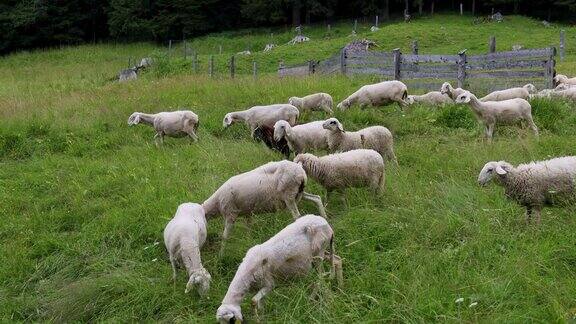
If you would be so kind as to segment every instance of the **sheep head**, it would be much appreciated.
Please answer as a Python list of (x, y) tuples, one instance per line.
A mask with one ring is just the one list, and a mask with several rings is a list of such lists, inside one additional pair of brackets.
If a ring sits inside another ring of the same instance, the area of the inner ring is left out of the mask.
[(185, 293), (187, 293), (192, 290), (197, 285), (197, 290), (200, 296), (205, 296), (210, 286), (211, 276), (205, 268), (201, 268), (191, 274), (188, 282), (186, 286)]
[(532, 94), (537, 92), (537, 91), (536, 87), (532, 84), (529, 83), (529, 84), (524, 85), (523, 88), (527, 90), (529, 94)]
[(561, 74), (557, 74), (553, 79), (555, 85), (557, 85), (561, 83), (565, 83), (567, 79), (568, 79), (566, 75)]
[(241, 309), (239, 305), (226, 304), (222, 304), (217, 311), (216, 317), (217, 321), (221, 324), (235, 323), (237, 321), (242, 322), (243, 320)]
[(557, 85), (554, 90), (555, 91), (561, 91), (566, 90), (570, 88), (570, 85), (569, 85), (565, 83), (560, 83), (562, 84)]
[(226, 114), (223, 120), (223, 127), (226, 128), (233, 124), (235, 121), (233, 117), (232, 113), (227, 113), (229, 114)]
[(334, 118), (329, 118), (322, 124), (323, 128), (332, 131), (337, 131), (344, 132), (344, 130), (343, 126), (339, 121), (338, 119)]
[(289, 104), (298, 108), (299, 108), (300, 104), (300, 98), (296, 97), (290, 97), (288, 101)]
[(440, 92), (443, 94), (448, 94), (452, 91), (452, 87), (450, 83), (445, 81), (441, 87)]
[(344, 100), (337, 105), (337, 108), (341, 110), (344, 110), (350, 107), (351, 106), (350, 101), (351, 100), (346, 99)]
[(480, 173), (478, 177), (478, 182), (481, 186), (485, 185), (493, 179), (495, 175), (502, 177), (506, 176), (513, 168), (512, 165), (504, 161), (492, 161), (485, 164)]
[(410, 104), (411, 105), (415, 103), (414, 96), (412, 95), (408, 95), (406, 100), (408, 104)]
[(274, 140), (276, 141), (280, 141), (286, 134), (287, 129), (290, 128), (290, 124), (286, 121), (284, 120), (280, 120), (275, 123), (274, 128)]
[(140, 121), (140, 113), (138, 112), (134, 112), (128, 119), (128, 125), (131, 126), (138, 124)]
[(306, 161), (312, 160), (310, 159), (316, 158), (313, 154), (307, 153), (301, 153), (303, 154), (299, 154), (294, 158), (293, 162), (303, 165)]
[(469, 91), (465, 91), (465, 92), (459, 95), (455, 100), (456, 104), (457, 103), (465, 104), (470, 102), (471, 101), (471, 97), (472, 95)]

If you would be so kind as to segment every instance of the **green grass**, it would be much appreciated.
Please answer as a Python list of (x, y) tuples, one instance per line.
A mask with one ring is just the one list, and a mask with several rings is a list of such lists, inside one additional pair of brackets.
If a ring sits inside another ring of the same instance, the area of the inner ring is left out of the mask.
[[(177, 71), (161, 77), (149, 72), (140, 80), (122, 85), (104, 81), (127, 63), (124, 58), (144, 56), (158, 49), (151, 45), (138, 44), (125, 46), (99, 45), (12, 55), (0, 61), (0, 235), (0, 321), (180, 321), (211, 322), (233, 276), (247, 249), (268, 239), (292, 220), (287, 211), (255, 216), (250, 224), (241, 217), (235, 227), (223, 258), (217, 256), (223, 224), (221, 217), (209, 221), (209, 238), (203, 250), (203, 262), (214, 279), (207, 299), (184, 294), (185, 276), (181, 271), (175, 287), (171, 282), (171, 270), (162, 240), (162, 230), (181, 202), (201, 202), (229, 177), (282, 157), (250, 139), (247, 130), (240, 125), (223, 131), (221, 124), (224, 113), (258, 104), (285, 102), (289, 96), (327, 90), (338, 101), (371, 79), (336, 77), (280, 80), (271, 74), (255, 81), (250, 77), (211, 79)], [(485, 161), (505, 159), (513, 164), (576, 153), (576, 113), (572, 102), (539, 100), (532, 102), (535, 120), (542, 133), (538, 140), (527, 131), (511, 127), (498, 127), (493, 145), (481, 140), (481, 130), (467, 106), (449, 106), (441, 109), (416, 105), (403, 114), (395, 106), (335, 113), (349, 130), (377, 124), (389, 127), (395, 136), (399, 168), (387, 168), (386, 190), (375, 200), (367, 189), (348, 190), (348, 207), (336, 196), (328, 205), (329, 220), (336, 232), (338, 253), (344, 258), (345, 286), (340, 289), (321, 282), (317, 300), (308, 299), (317, 282), (315, 273), (286, 285), (279, 285), (266, 299), (262, 319), (272, 322), (446, 321), (455, 322), (566, 322), (576, 317), (576, 207), (545, 208), (541, 227), (523, 225), (523, 209), (505, 198), (502, 189), (494, 185), (481, 189), (475, 180)], [(441, 26), (454, 27), (468, 18), (441, 16), (386, 27), (377, 40), (386, 47), (407, 46), (417, 35), (423, 52), (441, 53), (476, 43), (481, 52), (490, 32), (501, 30), (500, 44), (524, 43), (539, 48), (542, 40), (557, 34), (557, 29), (546, 29), (525, 18), (515, 17), (505, 23), (478, 26), (473, 40), (444, 38)], [(163, 111), (188, 106), (200, 115), (199, 143), (167, 138), (164, 148), (154, 147), (152, 129), (144, 126), (129, 128), (125, 122), (132, 111)], [(301, 45), (307, 54), (317, 50), (328, 55), (346, 38), (334, 36), (324, 46)], [(230, 36), (230, 43), (242, 45), (269, 34), (263, 32), (242, 37)], [(292, 48), (280, 48), (276, 54), (299, 60)], [(573, 67), (575, 53), (569, 49), (570, 56), (559, 71)], [(320, 186), (310, 180), (307, 191), (324, 194)], [(302, 122), (325, 118), (319, 113), (303, 115)], [(313, 204), (300, 203), (301, 212), (316, 213)], [(246, 319), (252, 320), (248, 299), (242, 306)], [(208, 49), (214, 41), (208, 37), (196, 41)], [(507, 28), (526, 38), (514, 42)], [(534, 36), (525, 36), (525, 27), (534, 24)]]

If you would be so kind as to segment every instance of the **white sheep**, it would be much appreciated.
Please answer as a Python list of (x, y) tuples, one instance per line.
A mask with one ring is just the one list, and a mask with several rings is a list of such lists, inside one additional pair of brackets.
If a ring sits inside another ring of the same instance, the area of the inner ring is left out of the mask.
[(556, 158), (544, 161), (521, 164), (515, 167), (504, 161), (494, 161), (486, 163), (479, 175), (478, 180), (479, 184), (483, 186), (493, 179), (497, 179), (497, 182), (504, 187), (506, 196), (514, 200), (521, 205), (526, 208), (526, 222), (529, 222), (532, 215), (535, 216), (537, 223), (540, 223), (541, 213), (542, 208), (546, 205), (568, 202), (573, 206), (576, 201), (576, 156), (563, 157)]
[(164, 230), (164, 240), (172, 267), (173, 273), (173, 280), (176, 281), (177, 269), (177, 264), (183, 264), (189, 276), (185, 291), (187, 294), (196, 284), (200, 296), (205, 295), (209, 288), (211, 277), (207, 270), (202, 266), (200, 249), (205, 242), (207, 234), (205, 214), (204, 210), (201, 205), (194, 203), (184, 203), (179, 206), (174, 217), (167, 225)]
[(556, 90), (554, 89), (543, 89), (534, 94), (530, 94), (529, 99), (531, 100), (537, 98), (551, 98), (551, 97), (556, 95)]
[(233, 323), (244, 320), (240, 306), (245, 296), (251, 291), (257, 291), (251, 301), (256, 319), (258, 319), (258, 311), (262, 306), (262, 299), (272, 291), (278, 280), (284, 280), (306, 275), (315, 263), (320, 276), (324, 275), (322, 265), (323, 260), (329, 261), (331, 265), (331, 277), (336, 276), (338, 283), (342, 284), (343, 279), (341, 259), (334, 254), (334, 233), (326, 219), (315, 215), (305, 215), (290, 224), (264, 243), (254, 246), (248, 250), (240, 265), (216, 314), (216, 318), (219, 323)]
[(318, 111), (323, 111), (331, 114), (333, 113), (332, 109), (333, 101), (332, 97), (326, 93), (316, 93), (301, 98), (299, 97), (293, 97), (289, 98), (288, 103), (298, 108), (301, 112), (307, 110)]
[[(225, 226), (223, 236), (224, 241), (228, 239), (235, 220), (240, 215), (249, 215), (255, 213), (271, 212), (287, 208), (295, 220), (301, 216), (297, 205), (301, 198), (314, 202), (317, 206), (321, 215), (327, 217), (320, 196), (306, 193), (304, 189), (307, 179), (306, 173), (300, 164), (285, 160), (276, 162), (270, 162), (247, 172), (231, 177), (202, 204), (208, 218), (217, 214), (224, 215)], [(225, 247), (223, 243), (221, 253)]]
[(576, 84), (563, 83), (559, 83), (554, 89), (554, 91), (561, 91), (570, 89), (576, 87)]
[(277, 142), (281, 141), (283, 138), (287, 141), (289, 148), (297, 154), (314, 150), (328, 150), (327, 135), (327, 131), (323, 127), (323, 121), (316, 121), (304, 124), (298, 125), (292, 127), (289, 123), (283, 120), (279, 120), (274, 126), (274, 140)]
[(555, 85), (564, 84), (576, 85), (576, 77), (570, 78), (569, 79), (566, 75), (560, 74), (558, 74), (553, 78)]
[(393, 146), (394, 145), (392, 133), (385, 127), (381, 126), (371, 126), (355, 132), (351, 132), (345, 131), (343, 125), (335, 118), (330, 118), (323, 122), (323, 127), (328, 130), (327, 137), (328, 147), (330, 152), (343, 152), (363, 148), (368, 149), (372, 149), (376, 151), (389, 161), (393, 161), (397, 166), (398, 164), (394, 151)]
[(334, 190), (358, 187), (369, 187), (376, 193), (382, 192), (385, 176), (384, 162), (382, 156), (376, 151), (369, 149), (358, 149), (341, 153), (337, 153), (319, 157), (309, 153), (301, 154), (297, 155), (294, 162), (301, 164), (307, 175), (326, 188), (328, 195)]
[(198, 140), (196, 133), (199, 123), (198, 117), (194, 112), (187, 110), (179, 110), (181, 111), (163, 112), (154, 114), (150, 114), (135, 112), (128, 118), (128, 125), (132, 126), (141, 123), (152, 126), (155, 129), (156, 133), (154, 137), (156, 144), (163, 143), (164, 136), (174, 137), (178, 138), (188, 136), (194, 141)]
[(397, 102), (403, 110), (408, 104), (405, 100), (407, 97), (407, 88), (405, 84), (400, 81), (392, 80), (394, 81), (386, 81), (374, 84), (365, 85), (342, 101), (337, 106), (339, 109), (344, 110), (350, 107), (354, 104), (358, 104), (362, 108), (368, 105), (375, 106), (379, 106), (388, 104), (392, 102)]
[(536, 92), (535, 86), (531, 84), (526, 84), (525, 86), (496, 91), (493, 92), (481, 98), (480, 100), (485, 102), (490, 101), (501, 101), (518, 98), (524, 99), (528, 99), (530, 95)]
[(118, 76), (118, 81), (120, 82), (124, 82), (134, 80), (136, 80), (138, 76), (137, 77), (138, 68), (129, 68), (121, 71)]
[(454, 103), (454, 102), (447, 93), (443, 93), (439, 91), (433, 91), (427, 93), (423, 95), (408, 95), (406, 101), (411, 105), (417, 103), (421, 103), (431, 105), (442, 105)]
[(536, 136), (538, 136), (538, 129), (534, 123), (531, 112), (531, 106), (529, 102), (523, 99), (518, 98), (501, 101), (490, 101), (484, 102), (479, 100), (470, 91), (466, 91), (455, 100), (456, 103), (462, 103), (469, 104), (478, 121), (485, 125), (485, 133), (488, 139), (492, 139), (495, 125), (506, 125), (515, 124), (522, 121), (527, 122), (530, 127)]
[(230, 126), (234, 123), (242, 121), (250, 128), (252, 137), (254, 137), (254, 132), (258, 127), (263, 126), (272, 129), (277, 121), (281, 120), (285, 120), (291, 125), (295, 124), (299, 116), (299, 110), (291, 104), (274, 104), (273, 105), (261, 106), (255, 106), (247, 110), (231, 112), (226, 114), (223, 120), (223, 125), (225, 128)]
[(447, 94), (452, 100), (456, 100), (457, 97), (462, 94), (465, 90), (461, 88), (453, 88), (449, 82), (444, 82), (442, 85), (440, 90), (441, 94)]

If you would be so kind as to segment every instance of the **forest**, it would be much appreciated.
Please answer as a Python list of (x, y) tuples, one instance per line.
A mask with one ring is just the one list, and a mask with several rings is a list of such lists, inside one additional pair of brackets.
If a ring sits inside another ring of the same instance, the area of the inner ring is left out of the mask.
[(504, 14), (520, 14), (550, 21), (555, 20), (570, 22), (576, 17), (576, 0), (434, 0), (292, 0), (5, 0), (0, 3), (0, 54), (29, 49), (112, 41), (130, 42), (135, 41), (151, 41), (159, 43), (171, 39), (190, 38), (212, 32), (245, 28), (271, 26), (297, 26), (301, 24), (328, 23), (335, 20), (352, 19), (379, 15), (382, 22), (401, 17), (406, 10), (413, 15), (429, 15), (435, 12), (458, 11), (461, 2), (466, 14), (485, 15), (500, 11)]

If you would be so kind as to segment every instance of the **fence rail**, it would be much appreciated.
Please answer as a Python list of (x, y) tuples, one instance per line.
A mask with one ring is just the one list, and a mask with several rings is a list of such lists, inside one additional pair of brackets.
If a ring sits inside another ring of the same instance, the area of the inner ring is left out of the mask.
[[(290, 67), (280, 66), (278, 72), (279, 76), (306, 76), (312, 74), (322, 74), (341, 73), (347, 75), (366, 74), (379, 75), (385, 78), (400, 80), (419, 80), (413, 84), (420, 85), (425, 84), (424, 79), (429, 79), (431, 83), (438, 83), (440, 79), (445, 80), (457, 80), (458, 86), (462, 87), (468, 82), (479, 79), (489, 79), (492, 83), (529, 82), (535, 82), (551, 88), (553, 83), (556, 50), (552, 47), (541, 49), (530, 49), (468, 56), (465, 50), (455, 55), (403, 54), (397, 49), (390, 52), (360, 51), (350, 51), (344, 50), (325, 61), (310, 61), (306, 64)], [(436, 86), (423, 86), (428, 89)]]

